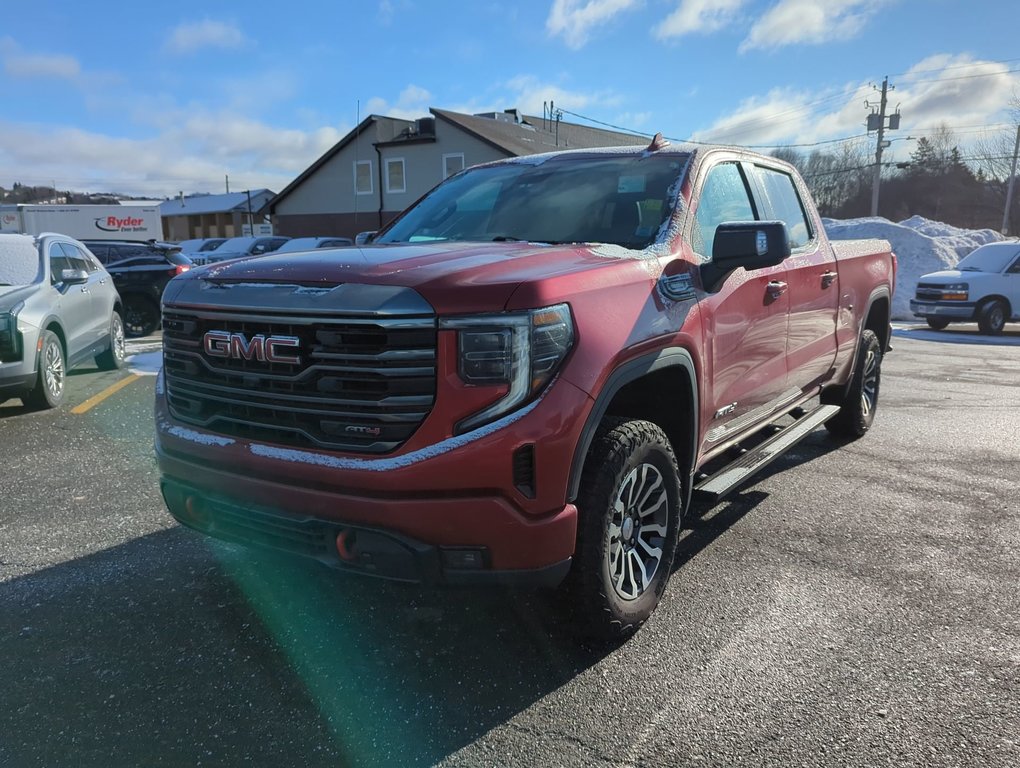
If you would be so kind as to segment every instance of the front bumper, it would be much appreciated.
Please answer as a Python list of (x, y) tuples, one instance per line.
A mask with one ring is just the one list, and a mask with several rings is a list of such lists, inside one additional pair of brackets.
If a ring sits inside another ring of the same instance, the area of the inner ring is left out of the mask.
[(965, 320), (974, 319), (975, 305), (971, 303), (959, 302), (919, 301), (912, 298), (910, 302), (910, 310), (915, 316)]
[[(201, 532), (224, 540), (310, 558), (339, 570), (393, 580), (433, 584), (553, 587), (559, 584), (570, 570), (570, 556), (548, 565), (527, 569), (493, 570), (488, 548), (434, 545), (386, 530), (343, 524), (309, 516), (298, 516), (264, 506), (207, 493), (187, 484), (164, 478), (161, 488), (168, 509), (180, 523)], [(574, 512), (572, 508), (553, 521), (553, 527), (569, 528)]]
[[(174, 422), (168, 411), (162, 376), (156, 383), (156, 448), (167, 505), (178, 521), (212, 535), (303, 554), (343, 569), (412, 581), (551, 583), (565, 575), (576, 544), (577, 508), (565, 500), (574, 447), (593, 402), (583, 391), (560, 379), (540, 400), (498, 423), (458, 437), (422, 445), (409, 444), (392, 456), (372, 457), (283, 447), (219, 435)], [(348, 529), (383, 549), (370, 553), (374, 566), (340, 557), (336, 536)], [(533, 488), (523, 490), (515, 480), (515, 454), (528, 445), (533, 455)], [(471, 569), (451, 566), (459, 549), (479, 553)], [(293, 547), (294, 536), (306, 540), (310, 531), (315, 546)], [(386, 557), (392, 568), (379, 565)]]

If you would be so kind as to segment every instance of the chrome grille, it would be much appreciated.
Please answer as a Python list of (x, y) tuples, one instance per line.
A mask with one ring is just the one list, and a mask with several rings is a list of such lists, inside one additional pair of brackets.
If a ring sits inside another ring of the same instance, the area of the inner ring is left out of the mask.
[[(436, 322), (433, 315), (413, 317), (317, 316), (167, 308), (163, 317), (164, 366), (169, 406), (174, 418), (224, 434), (286, 445), (309, 446), (367, 453), (392, 452), (410, 437), (426, 417), (434, 404), (436, 381)], [(208, 330), (242, 334), (249, 340), (260, 335), (296, 337), (300, 341), (297, 364), (207, 356), (202, 341)]]

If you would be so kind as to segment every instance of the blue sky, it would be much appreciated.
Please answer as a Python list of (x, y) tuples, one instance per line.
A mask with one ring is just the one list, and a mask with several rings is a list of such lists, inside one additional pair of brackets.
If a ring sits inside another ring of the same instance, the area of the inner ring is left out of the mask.
[[(394, 0), (261, 2), (85, 3), (28, 2), (6, 12), (0, 33), (0, 187), (17, 181), (80, 190), (112, 190), (162, 197), (190, 191), (222, 191), (227, 173), (233, 190), (266, 186), (278, 190), (355, 125), (358, 112), (422, 117), (430, 106), (468, 112), (516, 107), (541, 115), (543, 100), (585, 117), (644, 132), (746, 145), (806, 144), (864, 134), (865, 100), (878, 100), (870, 85), (890, 75), (890, 106), (902, 109), (902, 128), (890, 137), (922, 136), (943, 122), (957, 131), (961, 145), (1008, 129), (1010, 100), (1020, 93), (1020, 6), (1013, 0), (538, 0), (517, 2)], [(894, 141), (892, 151), (905, 157), (913, 142)]]

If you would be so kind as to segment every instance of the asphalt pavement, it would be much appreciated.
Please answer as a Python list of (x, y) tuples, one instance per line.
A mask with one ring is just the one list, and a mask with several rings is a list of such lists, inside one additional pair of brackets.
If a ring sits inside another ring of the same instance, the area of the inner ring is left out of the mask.
[(970, 328), (938, 333), (904, 325), (885, 364), (876, 424), (866, 438), (841, 446), (820, 429), (725, 503), (690, 516), (677, 569), (656, 615), (635, 637), (614, 648), (579, 644), (552, 603), (540, 596), (499, 591), (429, 590), (368, 580), (211, 541), (177, 526), (162, 507), (152, 449), (153, 377), (84, 368), (70, 377), (66, 405), (53, 412), (31, 412), (10, 400), (0, 408), (0, 766), (765, 766), (1020, 766), (1020, 332), (1013, 330), (989, 345)]

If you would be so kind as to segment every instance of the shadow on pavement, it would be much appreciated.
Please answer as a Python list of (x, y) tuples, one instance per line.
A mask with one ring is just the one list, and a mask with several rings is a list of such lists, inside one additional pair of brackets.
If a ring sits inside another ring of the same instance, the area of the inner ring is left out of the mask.
[(342, 575), (322, 568), (206, 541), (182, 529), (172, 529), (0, 584), (0, 643), (4, 649), (0, 719), (0, 764), (9, 765), (309, 765), (415, 765), (432, 763), (466, 745), (590, 667), (609, 651), (584, 649), (540, 597), (504, 592), (436, 591)]

